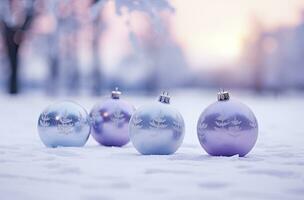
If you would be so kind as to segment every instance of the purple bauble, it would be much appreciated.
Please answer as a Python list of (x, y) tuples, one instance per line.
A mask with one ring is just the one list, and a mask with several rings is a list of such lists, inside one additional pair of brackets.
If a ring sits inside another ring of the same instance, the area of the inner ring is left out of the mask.
[(204, 110), (200, 117), (198, 121), (197, 128), (198, 137), (201, 145), (206, 151), (209, 154), (213, 156), (229, 156), (238, 155), (242, 157), (246, 155), (254, 146), (256, 142), (258, 134), (258, 125), (257, 120), (255, 116), (248, 106), (244, 104), (234, 100), (229, 100), (229, 93), (223, 91), (218, 94), (218, 101), (212, 104)]
[(96, 141), (102, 145), (109, 146), (122, 146), (128, 143), (130, 139), (129, 138), (128, 126), (131, 116), (135, 110), (133, 106), (124, 100), (120, 99), (120, 93), (116, 88), (116, 91), (112, 91), (112, 98), (109, 99), (102, 103), (99, 103), (95, 105), (90, 113), (92, 124), (92, 135)]

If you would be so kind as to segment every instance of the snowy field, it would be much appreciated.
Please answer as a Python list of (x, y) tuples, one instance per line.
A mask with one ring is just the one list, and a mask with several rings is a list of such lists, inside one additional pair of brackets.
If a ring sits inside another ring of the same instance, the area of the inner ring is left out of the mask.
[[(254, 149), (245, 158), (233, 157), (209, 157), (200, 146), (196, 134), (196, 123), (199, 115), (204, 108), (216, 99), (216, 92), (188, 91), (177, 91), (172, 93), (171, 104), (180, 110), (185, 119), (186, 125), (186, 131), (184, 143), (176, 154), (167, 156), (142, 156), (129, 144), (122, 148), (110, 148), (99, 146), (91, 137), (84, 148), (46, 148), (40, 141), (36, 128), (38, 115), (48, 104), (59, 99), (28, 95), (16, 97), (0, 96), (0, 200), (15, 199), (85, 199), (89, 200), (140, 199), (188, 200), (201, 199), (290, 199), (304, 200), (304, 95), (287, 94), (279, 97), (267, 96), (254, 97), (250, 94), (238, 93), (231, 93), (232, 98), (241, 100), (252, 108), (258, 119), (260, 130), (258, 140)], [(155, 101), (156, 97), (131, 96), (126, 98), (137, 107), (144, 104)], [(71, 98), (89, 110), (100, 99), (85, 97)]]

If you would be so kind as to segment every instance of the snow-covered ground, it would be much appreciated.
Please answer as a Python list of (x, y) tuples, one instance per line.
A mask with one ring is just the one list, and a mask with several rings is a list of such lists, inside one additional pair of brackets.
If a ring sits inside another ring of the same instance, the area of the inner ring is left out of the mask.
[[(257, 143), (254, 149), (244, 158), (235, 157), (212, 157), (207, 155), (199, 145), (196, 134), (196, 123), (199, 115), (204, 108), (216, 99), (216, 92), (190, 91), (177, 91), (172, 93), (172, 105), (179, 109), (185, 118), (186, 126), (186, 135), (183, 145), (174, 155), (164, 156), (142, 156), (129, 144), (122, 148), (110, 148), (99, 146), (91, 137), (84, 148), (46, 148), (40, 141), (36, 128), (38, 114), (50, 103), (59, 100), (45, 97), (25, 95), (17, 97), (0, 96), (0, 199), (97, 199), (101, 200), (128, 199), (183, 199), (304, 199), (304, 193), (304, 96), (291, 94), (279, 97), (265, 96), (255, 96), (242, 93), (231, 93), (232, 97), (241, 100), (252, 108), (256, 115), (259, 122), (260, 131)], [(155, 101), (156, 97), (131, 96), (125, 97), (137, 107), (146, 103)], [(99, 99), (87, 97), (70, 98), (81, 104), (89, 110)]]

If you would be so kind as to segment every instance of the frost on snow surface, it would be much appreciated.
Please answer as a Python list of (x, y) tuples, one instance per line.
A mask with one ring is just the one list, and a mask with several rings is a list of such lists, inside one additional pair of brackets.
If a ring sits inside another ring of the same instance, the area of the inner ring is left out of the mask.
[[(41, 143), (36, 129), (39, 114), (50, 103), (59, 100), (42, 97), (25, 95), (17, 97), (1, 96), (0, 104), (0, 199), (7, 199), (102, 199), (106, 200), (123, 199), (163, 199), (167, 200), (202, 199), (303, 199), (304, 193), (304, 130), (301, 125), (303, 122), (304, 96), (289, 95), (280, 97), (262, 96), (254, 96), (246, 94), (232, 94), (232, 98), (240, 99), (252, 109), (257, 117), (260, 131), (256, 147), (245, 157), (210, 157), (199, 145), (196, 132), (197, 121), (201, 111), (216, 99), (215, 93), (197, 91), (180, 91), (172, 94), (172, 106), (178, 108), (185, 120), (186, 130), (184, 143), (174, 155), (164, 156), (141, 156), (133, 147), (131, 143), (122, 148), (113, 148), (99, 146), (91, 137), (84, 148), (47, 148)], [(153, 102), (158, 98), (137, 96), (125, 97), (129, 101), (137, 107), (144, 104)], [(101, 99), (87, 97), (71, 98), (90, 110), (95, 103)]]

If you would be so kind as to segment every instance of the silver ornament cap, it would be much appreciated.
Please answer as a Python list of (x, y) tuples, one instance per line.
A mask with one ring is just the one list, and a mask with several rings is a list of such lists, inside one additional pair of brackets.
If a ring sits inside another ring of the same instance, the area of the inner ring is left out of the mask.
[(170, 97), (168, 92), (164, 91), (163, 91), (161, 95), (159, 97), (159, 102), (167, 104), (170, 104)]
[(122, 94), (121, 91), (120, 92), (117, 86), (114, 91), (111, 92), (111, 98), (114, 99), (119, 99), (121, 94)]
[(226, 101), (230, 99), (230, 97), (229, 92), (224, 90), (220, 90), (220, 91), (217, 95), (218, 102), (219, 101)]

